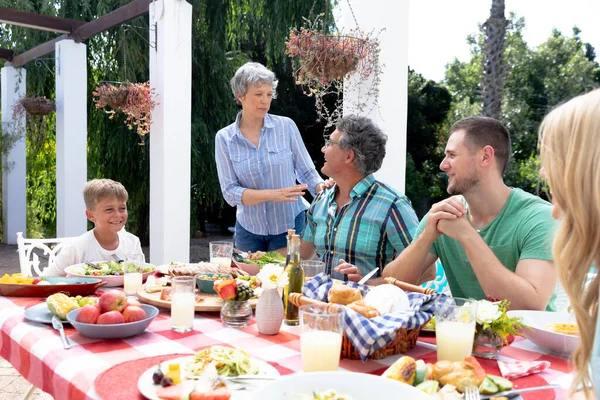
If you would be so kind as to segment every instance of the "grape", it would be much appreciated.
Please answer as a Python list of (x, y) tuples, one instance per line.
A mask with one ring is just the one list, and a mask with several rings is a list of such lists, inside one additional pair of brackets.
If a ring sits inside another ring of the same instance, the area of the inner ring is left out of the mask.
[(160, 383), (162, 387), (165, 387), (173, 385), (173, 379), (165, 376), (166, 377), (163, 377)]
[(164, 376), (163, 372), (159, 369), (157, 369), (154, 373), (152, 377), (153, 380), (155, 384), (160, 384), (164, 377)]

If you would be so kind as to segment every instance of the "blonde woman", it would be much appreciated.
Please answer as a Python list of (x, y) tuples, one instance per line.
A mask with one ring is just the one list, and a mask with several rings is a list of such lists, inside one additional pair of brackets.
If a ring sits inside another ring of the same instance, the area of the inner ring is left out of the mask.
[(562, 283), (569, 298), (578, 323), (581, 341), (572, 358), (576, 369), (570, 393), (577, 398), (600, 399), (600, 327), (598, 317), (598, 306), (600, 274), (587, 284), (588, 273), (600, 264), (600, 88), (584, 95), (577, 97), (555, 109), (546, 116), (540, 128), (542, 174), (547, 178), (551, 190), (553, 206), (553, 216), (561, 221), (554, 243), (554, 257)]

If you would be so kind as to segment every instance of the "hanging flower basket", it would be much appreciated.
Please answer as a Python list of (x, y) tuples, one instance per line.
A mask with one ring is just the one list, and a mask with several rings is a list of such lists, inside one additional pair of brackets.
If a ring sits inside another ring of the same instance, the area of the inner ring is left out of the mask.
[[(356, 113), (366, 115), (371, 111), (366, 108), (370, 105), (374, 108), (377, 104), (382, 67), (379, 62), (380, 47), (378, 39), (372, 33), (365, 33), (357, 29), (352, 30), (345, 34), (330, 34), (321, 29), (323, 25), (318, 17), (315, 21), (299, 29), (293, 27), (286, 41), (286, 54), (291, 57), (293, 65), (296, 84), (302, 86), (303, 90), (306, 95), (315, 97), (315, 104), (318, 117), (326, 122), (325, 128), (334, 126), (342, 115), (343, 103), (344, 79), (351, 76), (354, 87), (361, 87), (359, 95), (347, 97), (357, 100), (348, 100), (349, 105), (354, 109)], [(332, 108), (325, 106), (325, 98), (331, 94), (335, 104)]]
[(31, 97), (23, 97), (20, 101), (21, 106), (23, 107), (28, 114), (35, 115), (42, 115), (40, 116), (48, 115), (54, 112), (56, 108), (54, 102), (44, 97), (33, 96)]
[(149, 82), (137, 83), (125, 82), (125, 83), (114, 85), (110, 83), (100, 85), (93, 91), (94, 101), (96, 104), (96, 108), (101, 109), (113, 119), (115, 112), (123, 112), (126, 116), (125, 123), (131, 131), (136, 128), (136, 133), (142, 137), (149, 133), (151, 121), (152, 112), (158, 103), (152, 99), (154, 92), (150, 87)]
[(359, 63), (364, 57), (367, 43), (364, 39), (352, 36), (323, 34), (322, 32), (303, 28), (299, 30), (293, 29), (286, 44), (286, 53), (293, 57), (298, 57), (302, 75), (315, 79), (324, 84), (334, 80), (342, 79), (347, 74), (356, 70)]

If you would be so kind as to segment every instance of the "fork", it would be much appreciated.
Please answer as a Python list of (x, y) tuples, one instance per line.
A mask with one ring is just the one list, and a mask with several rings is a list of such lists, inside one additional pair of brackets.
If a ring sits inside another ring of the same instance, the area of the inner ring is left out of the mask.
[(478, 388), (473, 386), (468, 386), (470, 387), (467, 387), (464, 393), (465, 397), (464, 396), (464, 400), (480, 400), (480, 394)]

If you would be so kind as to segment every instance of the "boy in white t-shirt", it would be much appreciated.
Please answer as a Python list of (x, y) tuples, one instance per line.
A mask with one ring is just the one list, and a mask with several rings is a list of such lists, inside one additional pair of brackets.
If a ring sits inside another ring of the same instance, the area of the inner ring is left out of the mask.
[(66, 276), (64, 269), (68, 266), (85, 262), (114, 260), (114, 255), (124, 260), (128, 255), (137, 254), (143, 254), (139, 238), (132, 234), (125, 231), (124, 227), (128, 217), (127, 208), (128, 193), (121, 183), (108, 179), (93, 179), (85, 185), (83, 192), (86, 209), (86, 217), (95, 225), (94, 229), (85, 233), (66, 245), (56, 258), (55, 263), (42, 271), (42, 276)]

